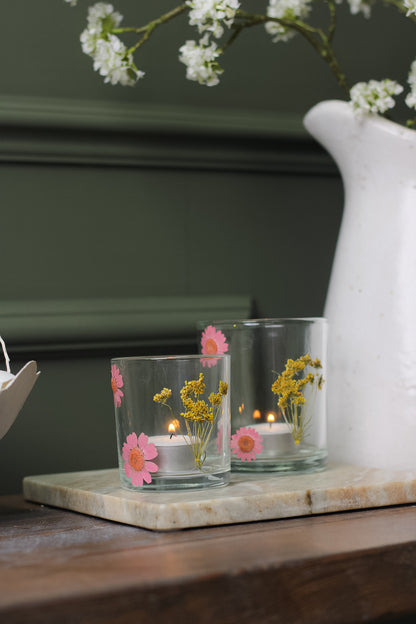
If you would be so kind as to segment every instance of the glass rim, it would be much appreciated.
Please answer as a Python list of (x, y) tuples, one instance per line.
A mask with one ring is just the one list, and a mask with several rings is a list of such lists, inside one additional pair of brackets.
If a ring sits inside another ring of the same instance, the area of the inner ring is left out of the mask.
[(165, 355), (143, 356), (130, 356), (122, 357), (124, 356), (115, 357), (111, 358), (111, 362), (130, 361), (167, 361), (190, 360), (200, 360), (204, 359), (205, 360), (210, 359), (215, 360), (222, 359), (226, 360), (231, 357), (230, 354), (191, 354), (189, 355), (183, 354), (179, 355)]
[(279, 318), (263, 318), (253, 319), (223, 320), (200, 321), (198, 324), (201, 328), (211, 324), (215, 326), (232, 328), (237, 326), (242, 327), (270, 326), (271, 327), (295, 324), (320, 324), (327, 325), (328, 321), (326, 317), (281, 317)]

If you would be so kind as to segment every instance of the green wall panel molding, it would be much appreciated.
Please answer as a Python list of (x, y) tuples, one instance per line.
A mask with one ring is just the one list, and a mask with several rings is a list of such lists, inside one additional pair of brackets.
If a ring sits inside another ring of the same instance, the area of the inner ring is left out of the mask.
[(338, 172), (332, 160), (305, 131), (300, 115), (279, 112), (275, 114), (262, 111), (231, 111), (224, 109), (193, 108), (185, 106), (141, 105), (123, 103), (16, 96), (1, 96), (0, 101), (0, 162), (71, 164), (99, 166), (117, 166), (196, 169), (207, 170), (281, 172), (333, 175)]
[(0, 332), (12, 352), (33, 352), (40, 353), (74, 351), (87, 349), (90, 351), (151, 345), (161, 347), (173, 341), (179, 344), (196, 343), (198, 321), (214, 319), (237, 319), (250, 317), (252, 310), (252, 301), (249, 295), (208, 296), (193, 296), (151, 297), (118, 299), (26, 301), (4, 302), (0, 303)]
[(14, 96), (1, 95), (0, 100), (0, 123), (20, 127), (62, 129), (81, 129), (131, 133), (159, 133), (189, 135), (194, 133), (210, 135), (215, 131), (229, 137), (251, 137), (303, 139), (308, 136), (303, 126), (301, 115), (280, 112), (274, 113), (254, 110), (240, 111), (230, 111), (225, 109), (183, 106), (173, 106), (137, 104), (126, 102), (73, 99), (64, 99), (44, 97)]

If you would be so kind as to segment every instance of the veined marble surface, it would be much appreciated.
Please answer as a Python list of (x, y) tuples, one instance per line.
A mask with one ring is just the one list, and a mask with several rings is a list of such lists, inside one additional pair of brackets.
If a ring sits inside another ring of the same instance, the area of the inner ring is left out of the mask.
[(135, 492), (121, 489), (118, 469), (111, 469), (25, 477), (23, 483), (23, 494), (27, 500), (67, 509), (110, 520), (154, 530), (166, 530), (247, 522), (393, 505), (416, 502), (416, 471), (395, 471), (344, 465), (330, 465), (324, 472), (288, 475), (232, 473), (229, 485), (216, 489), (157, 492), (141, 491)]

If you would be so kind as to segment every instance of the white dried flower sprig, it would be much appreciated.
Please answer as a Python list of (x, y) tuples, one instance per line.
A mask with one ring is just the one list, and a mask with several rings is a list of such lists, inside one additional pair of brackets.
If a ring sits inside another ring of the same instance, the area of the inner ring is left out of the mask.
[(98, 71), (104, 78), (104, 82), (114, 85), (119, 83), (123, 86), (133, 86), (136, 80), (144, 76), (144, 72), (137, 70), (134, 65), (132, 52), (128, 50), (119, 38), (114, 35), (108, 35), (107, 40), (99, 39), (97, 43), (94, 56), (94, 70)]
[(351, 105), (355, 113), (359, 115), (367, 113), (384, 113), (395, 106), (395, 101), (392, 96), (400, 94), (404, 88), (395, 81), (386, 79), (381, 81), (371, 80), (368, 82), (359, 82), (350, 90)]
[(188, 41), (179, 49), (179, 60), (187, 66), (186, 75), (187, 79), (194, 81), (207, 86), (216, 86), (219, 82), (219, 76), (223, 71), (216, 60), (221, 54), (215, 42), (208, 43), (208, 39), (202, 38), (197, 45), (193, 39)]
[(416, 15), (416, 0), (404, 0), (403, 4), (405, 8), (406, 10), (407, 8), (406, 16), (415, 15)]
[(217, 38), (223, 37), (224, 31), (224, 25), (229, 28), (232, 26), (236, 12), (240, 6), (239, 0), (187, 0), (185, 4), (191, 9), (189, 13), (189, 25), (196, 26), (200, 34), (207, 32), (212, 33)]
[[(123, 17), (110, 3), (98, 2), (88, 8), (87, 26), (80, 36), (83, 52), (92, 58), (94, 68), (107, 83), (131, 86), (145, 74), (137, 68), (133, 58), (136, 51), (149, 40), (156, 28), (181, 15), (186, 15), (190, 26), (195, 27), (200, 38), (198, 42), (191, 39), (179, 47), (179, 61), (186, 66), (186, 79), (208, 86), (217, 85), (223, 72), (219, 60), (229, 46), (233, 44), (243, 30), (255, 26), (262, 25), (275, 43), (289, 41), (297, 34), (301, 35), (328, 65), (339, 85), (350, 97), (352, 107), (356, 115), (384, 113), (395, 106), (395, 97), (403, 92), (403, 87), (394, 80), (387, 79), (379, 81), (359, 82), (351, 89), (336, 57), (333, 42), (336, 29), (336, 8), (344, 0), (320, 0), (328, 9), (329, 17), (326, 30), (308, 23), (315, 2), (311, 0), (269, 0), (265, 14), (246, 13), (242, 8), (243, 0), (184, 0), (181, 4), (144, 25), (137, 27), (121, 27)], [(416, 0), (384, 0), (393, 6), (405, 17), (416, 23)], [(416, 109), (416, 58), (411, 67), (408, 78), (410, 90), (404, 99), (408, 107)], [(347, 0), (351, 14), (361, 13), (368, 19), (375, 0)], [(125, 33), (138, 35), (138, 41), (128, 49), (118, 36)], [(64, 0), (72, 6), (77, 5), (77, 0)], [(416, 119), (407, 122), (409, 126), (416, 124)], [(225, 36), (225, 41), (219, 42)]]
[[(351, 14), (356, 15), (362, 13), (365, 18), (369, 19), (371, 15), (371, 9), (376, 0), (348, 0), (349, 5)], [(337, 4), (341, 4), (343, 0), (336, 0)]]
[(127, 48), (123, 42), (112, 32), (118, 28), (123, 18), (121, 14), (114, 10), (113, 6), (108, 3), (99, 2), (88, 8), (87, 27), (81, 34), (80, 39), (83, 52), (92, 57), (94, 70), (98, 71), (106, 83), (117, 84), (124, 86), (133, 86), (138, 79), (144, 76), (144, 72), (137, 70), (133, 60), (133, 50)]
[(406, 105), (410, 108), (416, 108), (416, 59), (411, 65), (408, 77), (408, 82), (410, 86), (410, 91), (407, 95), (405, 99)]
[[(267, 9), (267, 16), (275, 18), (279, 18), (288, 20), (297, 19), (305, 20), (309, 16), (311, 9), (311, 0), (269, 0), (269, 5)], [(265, 25), (266, 30), (272, 37), (272, 41), (276, 43), (277, 41), (287, 42), (296, 34), (296, 30), (277, 22), (268, 21)]]

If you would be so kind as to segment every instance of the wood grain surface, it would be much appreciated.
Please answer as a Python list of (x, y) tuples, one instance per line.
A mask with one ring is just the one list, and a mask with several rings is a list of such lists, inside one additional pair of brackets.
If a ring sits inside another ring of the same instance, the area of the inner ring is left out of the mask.
[(392, 507), (374, 510), (161, 533), (114, 523), (26, 502), (20, 496), (0, 497), (0, 623), (55, 623), (161, 623), (230, 624), (234, 623), (295, 624), (354, 624), (360, 622), (416, 622), (416, 505)]

